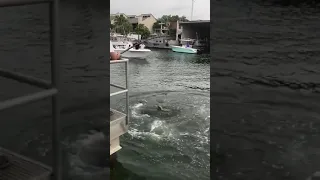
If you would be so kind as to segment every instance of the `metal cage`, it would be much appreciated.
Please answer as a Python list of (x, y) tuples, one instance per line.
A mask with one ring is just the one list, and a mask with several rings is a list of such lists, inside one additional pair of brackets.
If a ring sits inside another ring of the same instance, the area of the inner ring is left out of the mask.
[(120, 136), (126, 133), (127, 133), (128, 129), (129, 121), (129, 91), (128, 72), (128, 68), (129, 60), (127, 59), (120, 59), (122, 60), (118, 60), (110, 61), (110, 65), (114, 64), (123, 63), (125, 64), (125, 85), (124, 87), (122, 86), (110, 83), (110, 87), (113, 87), (117, 89), (115, 92), (110, 92), (110, 97), (126, 93), (126, 108), (124, 113), (121, 112), (114, 109), (109, 109), (113, 112), (110, 116), (110, 156), (112, 155), (121, 149), (120, 142)]

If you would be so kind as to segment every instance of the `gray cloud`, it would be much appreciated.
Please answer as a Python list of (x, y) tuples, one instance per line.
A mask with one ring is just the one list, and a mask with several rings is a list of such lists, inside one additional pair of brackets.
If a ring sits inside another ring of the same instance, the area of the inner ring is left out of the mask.
[[(163, 15), (177, 15), (181, 16), (183, 15), (190, 19), (191, 13), (191, 0), (110, 0), (110, 9), (111, 13), (118, 13), (118, 12), (127, 14), (132, 15), (148, 13), (152, 13), (157, 18)], [(199, 19), (204, 20), (210, 20), (210, 0), (195, 0), (194, 6), (193, 19), (195, 20)]]

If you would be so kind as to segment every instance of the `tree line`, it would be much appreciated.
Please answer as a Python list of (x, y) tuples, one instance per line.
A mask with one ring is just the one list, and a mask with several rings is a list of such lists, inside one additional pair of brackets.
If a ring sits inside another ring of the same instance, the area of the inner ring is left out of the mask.
[[(123, 35), (127, 35), (130, 33), (135, 33), (141, 35), (141, 38), (144, 39), (148, 38), (151, 34), (151, 33), (148, 28), (144, 25), (142, 24), (138, 24), (135, 28), (124, 15), (119, 15), (114, 17), (114, 22), (112, 25), (110, 20), (110, 22), (111, 30), (114, 32), (119, 33)], [(153, 24), (153, 30), (158, 29), (160, 29), (161, 25), (162, 22), (164, 26), (167, 27), (169, 26), (171, 22), (182, 21), (189, 21), (185, 16), (171, 15), (163, 15), (162, 17), (157, 19), (157, 20), (158, 21)], [(175, 34), (175, 32), (170, 32), (169, 30), (169, 34)], [(170, 31), (174, 31), (176, 30), (172, 30)]]

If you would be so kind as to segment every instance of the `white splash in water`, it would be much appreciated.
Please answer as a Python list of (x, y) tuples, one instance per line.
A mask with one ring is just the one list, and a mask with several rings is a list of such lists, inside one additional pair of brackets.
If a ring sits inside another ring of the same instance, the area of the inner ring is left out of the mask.
[(71, 149), (68, 155), (70, 169), (69, 172), (69, 176), (74, 177), (77, 179), (81, 180), (94, 179), (102, 179), (110, 176), (110, 172), (109, 168), (93, 166), (82, 161), (80, 157), (81, 150), (85, 147), (91, 146), (95, 142), (104, 140), (106, 138), (103, 133), (99, 132), (92, 132), (89, 134), (81, 134), (75, 142), (71, 143), (64, 142), (64, 144), (71, 148)]
[(139, 110), (146, 104), (143, 103), (136, 103), (138, 104), (134, 104), (131, 108), (131, 116), (134, 118), (140, 118), (151, 117), (147, 114), (140, 114)]
[(210, 108), (206, 105), (204, 105), (206, 104), (202, 105), (198, 108), (197, 113), (202, 117), (204, 117), (207, 121), (208, 116), (210, 120)]
[(132, 106), (133, 109), (137, 109), (143, 106), (145, 104), (141, 103), (138, 103)]
[(130, 128), (129, 133), (132, 137), (137, 138), (143, 139), (150, 138), (154, 140), (169, 139), (174, 139), (176, 134), (174, 133), (175, 131), (174, 127), (172, 127), (165, 123), (165, 121), (159, 120), (160, 119), (152, 121), (149, 125), (149, 129), (146, 129), (146, 131), (141, 131), (136, 128), (132, 127)]
[[(210, 110), (206, 104), (197, 107), (196, 113), (203, 118), (205, 124), (202, 123), (203, 127), (199, 127), (199, 131), (191, 133), (186, 130), (188, 132), (177, 132), (176, 129), (175, 124), (168, 124), (166, 121), (154, 118), (156, 120), (151, 119), (150, 120), (150, 115), (146, 114), (141, 114), (141, 108), (146, 105), (146, 102), (142, 103), (136, 103), (131, 107), (132, 111), (132, 116), (138, 120), (134, 122), (130, 127), (128, 133), (134, 138), (145, 139), (149, 138), (155, 140), (167, 139), (171, 139), (175, 141), (179, 141), (179, 136), (191, 136), (196, 138), (199, 145), (201, 146), (209, 143), (209, 138)], [(146, 122), (151, 120), (148, 127), (141, 124), (146, 123)], [(143, 119), (147, 117), (149, 119)]]

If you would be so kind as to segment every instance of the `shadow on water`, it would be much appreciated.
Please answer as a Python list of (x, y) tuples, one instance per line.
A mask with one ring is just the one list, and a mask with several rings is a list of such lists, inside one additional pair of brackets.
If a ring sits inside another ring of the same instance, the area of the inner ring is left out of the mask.
[(141, 176), (140, 176), (129, 170), (124, 167), (121, 163), (117, 162), (116, 163), (114, 167), (114, 169), (111, 169), (110, 176), (111, 179), (123, 179), (130, 180), (132, 179), (147, 180), (148, 178)]
[(130, 58), (130, 64), (142, 65), (146, 65), (149, 64), (149, 63), (147, 59), (148, 58)]

